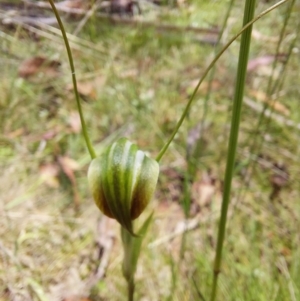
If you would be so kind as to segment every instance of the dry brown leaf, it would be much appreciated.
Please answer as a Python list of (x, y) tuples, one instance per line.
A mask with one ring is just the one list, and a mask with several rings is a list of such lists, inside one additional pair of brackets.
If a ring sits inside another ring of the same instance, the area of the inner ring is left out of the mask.
[(33, 75), (37, 73), (39, 69), (45, 62), (46, 58), (37, 56), (39, 57), (35, 57), (27, 59), (21, 63), (20, 67), (19, 65), (18, 76), (26, 78)]
[(11, 139), (16, 138), (20, 136), (25, 132), (24, 128), (20, 128), (16, 130), (7, 134), (6, 136)]
[(68, 124), (70, 125), (72, 133), (80, 133), (81, 129), (81, 125), (80, 116), (78, 112), (77, 111), (72, 111), (74, 112), (71, 112), (69, 117)]
[(186, 2), (186, 0), (177, 0), (177, 5), (180, 7), (184, 6)]
[(95, 99), (96, 95), (96, 91), (95, 87), (94, 82), (78, 82), (77, 85), (78, 91), (81, 95), (89, 97), (93, 99)]
[(44, 134), (43, 134), (42, 138), (46, 140), (50, 140), (54, 138), (57, 134), (57, 131), (53, 130), (51, 130), (47, 132)]
[(136, 78), (138, 75), (138, 70), (136, 69), (128, 69), (130, 70), (123, 71), (120, 75), (121, 78)]
[(62, 166), (63, 167), (69, 170), (73, 171), (80, 170), (79, 165), (75, 160), (70, 158), (66, 156), (62, 157), (59, 157), (59, 162)]
[(255, 98), (260, 101), (265, 102), (268, 98), (268, 97), (265, 92), (260, 91), (256, 90), (250, 90), (249, 93), (249, 95)]
[(56, 3), (58, 4), (55, 5), (60, 8), (77, 9), (86, 9), (87, 7), (87, 1), (81, 0), (67, 0)]
[(58, 69), (60, 65), (60, 62), (55, 60), (49, 60), (48, 58), (41, 56), (37, 56), (30, 58), (23, 61), (19, 67), (18, 72), (19, 76), (27, 79), (38, 74), (42, 73), (46, 76), (49, 77), (55, 77), (59, 74)]
[[(84, 97), (87, 97), (94, 100), (97, 98), (97, 89), (101, 88), (104, 84), (105, 82), (105, 78), (100, 76), (93, 79), (94, 80), (86, 81), (81, 81), (77, 82), (77, 88), (80, 95)], [(73, 91), (73, 86), (74, 85), (70, 84), (68, 85), (67, 86), (67, 90), (72, 91)]]
[(39, 173), (41, 178), (44, 183), (50, 187), (55, 188), (59, 187), (58, 175), (60, 170), (58, 165), (55, 163), (45, 163), (47, 164), (42, 164), (39, 168)]
[(280, 250), (280, 254), (284, 256), (285, 257), (287, 257), (291, 255), (292, 253), (291, 249), (287, 247), (284, 247)]
[(258, 100), (262, 102), (266, 103), (276, 111), (285, 115), (288, 116), (290, 115), (290, 110), (284, 105), (278, 101), (270, 99), (268, 97), (265, 93), (261, 91), (251, 90), (249, 93), (250, 95), (254, 97)]
[[(258, 67), (272, 64), (276, 57), (275, 55), (266, 55), (258, 57), (249, 60), (247, 68), (247, 71), (253, 71), (257, 69)], [(280, 60), (285, 59), (286, 55), (284, 54), (278, 54), (277, 58)]]
[(271, 37), (264, 35), (257, 30), (253, 29), (252, 32), (252, 34), (253, 38), (261, 41), (271, 42), (275, 42), (274, 43), (278, 41), (278, 37)]
[(164, 170), (163, 170), (161, 174), (161, 178), (163, 183), (164, 183), (161, 188), (161, 191), (167, 191), (168, 197), (171, 200), (175, 202), (180, 201), (182, 196), (183, 184), (183, 177), (181, 173), (177, 170), (174, 168), (168, 168)]
[(249, 60), (247, 68), (247, 71), (253, 71), (259, 67), (264, 65), (268, 65), (272, 63), (274, 61), (275, 57), (274, 55), (267, 55), (259, 57)]
[(272, 101), (272, 100), (268, 102), (269, 106), (273, 107), (275, 111), (276, 111), (285, 115), (288, 116), (290, 115), (290, 110), (288, 108), (278, 101)]
[(200, 207), (204, 207), (210, 203), (215, 192), (215, 186), (209, 183), (201, 182), (194, 182), (192, 189), (193, 199), (195, 199), (197, 203), (198, 203)]
[[(211, 87), (212, 91), (215, 91), (221, 88), (221, 83), (219, 81), (215, 80), (213, 80), (211, 84)], [(190, 92), (190, 91), (195, 89), (199, 82), (199, 79), (195, 79), (191, 81), (187, 90)], [(198, 91), (205, 92), (207, 91), (209, 84), (210, 83), (206, 81), (201, 84), (198, 90)]]
[(77, 162), (70, 158), (65, 156), (59, 156), (58, 158), (58, 162), (62, 170), (69, 179), (72, 185), (74, 202), (76, 208), (79, 208), (80, 201), (79, 200), (79, 196), (76, 179), (74, 172), (75, 170), (79, 169)]
[(282, 189), (283, 188), (288, 184), (289, 178), (289, 174), (285, 165), (280, 163), (275, 163), (274, 166), (274, 172), (271, 176), (270, 179), (270, 183), (272, 187), (272, 191), (269, 197), (270, 200), (275, 200), (279, 195)]

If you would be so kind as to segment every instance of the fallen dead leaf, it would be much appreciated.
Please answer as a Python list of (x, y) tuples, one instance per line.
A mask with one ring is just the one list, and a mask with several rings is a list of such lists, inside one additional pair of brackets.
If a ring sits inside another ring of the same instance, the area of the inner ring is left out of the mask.
[[(97, 90), (102, 87), (105, 83), (106, 78), (99, 76), (89, 81), (81, 81), (77, 82), (77, 88), (79, 93), (82, 97), (86, 97), (91, 99), (93, 100), (97, 99)], [(73, 91), (73, 86), (74, 85), (70, 84), (66, 86), (68, 91)]]
[(70, 125), (71, 129), (72, 132), (76, 134), (81, 132), (81, 125), (80, 116), (78, 112), (76, 111), (72, 111), (69, 116), (68, 123)]
[(23, 78), (28, 79), (38, 74), (42, 73), (47, 77), (56, 77), (59, 73), (58, 69), (60, 65), (60, 62), (56, 60), (51, 60), (43, 56), (36, 56), (27, 59), (23, 61), (19, 67), (18, 71), (18, 75)]
[(11, 139), (16, 138), (20, 136), (25, 132), (24, 128), (20, 128), (16, 130), (7, 134), (6, 136)]
[(55, 188), (59, 187), (58, 175), (60, 170), (58, 165), (55, 163), (45, 163), (47, 164), (42, 164), (39, 168), (39, 172), (40, 176), (44, 183), (50, 187)]
[(74, 171), (81, 169), (79, 168), (79, 164), (74, 160), (66, 156), (63, 157), (59, 157), (59, 162), (62, 166), (63, 167), (69, 170)]
[(138, 70), (136, 69), (131, 69), (123, 71), (120, 75), (121, 78), (136, 78), (138, 75)]
[(272, 37), (264, 35), (257, 30), (253, 29), (252, 32), (252, 34), (253, 38), (259, 40), (259, 41), (272, 42), (274, 43), (278, 41), (278, 37)]
[(253, 71), (259, 67), (260, 66), (264, 65), (268, 65), (272, 63), (274, 61), (275, 57), (276, 56), (271, 55), (267, 55), (265, 56), (259, 57), (249, 60), (247, 68), (247, 71)]
[(274, 166), (274, 171), (273, 175), (271, 175), (270, 179), (270, 183), (272, 187), (272, 191), (269, 197), (271, 201), (272, 200), (275, 200), (279, 195), (282, 189), (283, 188), (287, 185), (289, 178), (289, 174), (285, 165), (277, 163), (275, 163)]
[(290, 115), (290, 110), (284, 105), (278, 101), (270, 99), (266, 94), (267, 93), (261, 92), (263, 91), (250, 90), (249, 94), (254, 97), (258, 100), (262, 102), (266, 103), (276, 111), (285, 115), (288, 116)]
[(78, 82), (77, 85), (78, 91), (81, 95), (89, 97), (93, 99), (95, 99), (96, 95), (96, 91), (95, 87), (94, 82)]
[(285, 257), (287, 257), (291, 255), (292, 254), (291, 249), (287, 247), (283, 247), (280, 251), (280, 254), (284, 256)]
[(88, 1), (80, 0), (66, 0), (57, 3), (56, 6), (60, 8), (77, 9), (86, 9), (88, 7), (87, 4)]
[(50, 130), (43, 134), (42, 139), (46, 140), (50, 140), (54, 138), (60, 131), (57, 129), (53, 129), (51, 130)]
[(61, 168), (64, 173), (68, 178), (70, 181), (72, 185), (73, 193), (73, 197), (75, 206), (78, 210), (80, 202), (79, 198), (79, 194), (77, 186), (76, 178), (74, 174), (74, 171), (80, 168), (79, 167), (77, 163), (77, 162), (70, 158), (65, 156), (59, 156), (58, 158), (58, 162)]
[[(266, 55), (258, 57), (257, 57), (248, 61), (247, 71), (253, 71), (257, 69), (258, 67), (272, 64), (274, 61), (276, 57), (277, 56), (271, 55)], [(287, 56), (284, 54), (278, 54), (277, 58), (280, 60), (284, 59)]]
[(178, 202), (181, 201), (182, 195), (183, 185), (183, 181), (184, 179), (182, 175), (179, 171), (174, 168), (168, 168), (164, 170), (163, 170), (161, 174), (161, 177), (163, 185), (162, 184), (161, 191), (163, 192), (167, 192), (168, 196), (168, 198), (174, 202)]
[(177, 6), (180, 7), (184, 6), (186, 2), (186, 0), (177, 0)]
[(195, 200), (200, 207), (201, 208), (205, 207), (210, 204), (214, 195), (216, 191), (215, 179), (214, 179), (208, 175), (207, 174), (204, 178), (199, 181), (195, 181), (192, 186), (192, 196), (193, 200)]

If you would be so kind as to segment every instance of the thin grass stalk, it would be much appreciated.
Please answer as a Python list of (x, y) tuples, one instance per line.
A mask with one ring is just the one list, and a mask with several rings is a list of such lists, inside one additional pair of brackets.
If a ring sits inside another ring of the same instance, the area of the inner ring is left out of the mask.
[[(190, 193), (191, 186), (194, 181), (195, 175), (197, 169), (195, 165), (197, 158), (201, 156), (201, 147), (203, 139), (202, 132), (198, 139), (196, 142), (195, 150), (191, 155), (187, 150), (186, 156), (186, 160), (188, 165), (186, 173), (184, 179), (184, 194), (182, 205), (184, 210), (185, 218), (185, 225), (189, 217), (190, 207), (191, 200)], [(210, 97), (212, 86), (213, 81), (215, 73), (215, 65), (211, 71), (209, 75), (208, 82), (208, 86), (204, 103), (203, 113), (201, 119), (200, 132), (204, 127), (204, 126), (208, 109), (208, 102)], [(216, 45), (214, 49), (214, 54), (215, 56), (220, 49), (219, 45), (226, 27), (229, 16), (233, 6), (235, 0), (231, 0), (228, 6), (222, 26), (217, 39)], [(185, 230), (182, 235), (181, 241), (180, 252), (180, 260), (183, 259), (184, 253), (185, 252), (186, 238), (187, 234)]]
[[(244, 31), (242, 35), (239, 56), (237, 75), (237, 79), (235, 87), (235, 92), (233, 106), (233, 110), (231, 122), (231, 127), (229, 140), (227, 161), (225, 174), (223, 198), (219, 226), (217, 243), (214, 267), (212, 288), (210, 301), (214, 301), (216, 299), (218, 278), (221, 268), (223, 244), (224, 244), (228, 207), (230, 200), (231, 187), (234, 169), (235, 156), (236, 154), (239, 129), (241, 113), (247, 68), (249, 52), (251, 39), (252, 25)], [(253, 19), (255, 10), (256, 0), (247, 0), (245, 6), (244, 13), (243, 26)]]
[[(214, 66), (209, 75), (208, 82), (208, 86), (205, 97), (204, 104), (203, 112), (201, 120), (201, 129), (203, 129), (205, 122), (208, 110), (208, 103), (210, 99), (212, 88), (213, 78), (214, 80), (216, 68)], [(231, 0), (228, 6), (228, 8), (220, 31), (217, 40), (216, 46), (214, 52), (214, 54), (216, 54), (220, 48), (220, 43), (222, 38), (232, 9), (234, 4), (235, 0)], [(197, 147), (198, 145), (202, 146), (201, 145), (203, 139), (203, 135), (199, 135), (201, 136), (197, 142)], [(200, 151), (202, 149), (199, 147)]]
[(287, 8), (287, 10), (285, 16), (284, 21), (277, 46), (276, 48), (275, 55), (275, 59), (272, 65), (272, 70), (271, 74), (269, 78), (266, 92), (267, 96), (271, 95), (271, 93), (272, 89), (271, 89), (274, 77), (274, 75), (278, 62), (279, 53), (281, 46), (286, 30), (286, 28), (290, 19), (291, 15), (295, 2), (295, 0), (292, 0), (290, 4)]
[[(292, 53), (292, 51), (295, 46), (296, 42), (300, 34), (298, 30), (297, 33), (294, 39), (290, 45), (287, 55), (287, 58), (283, 64), (282, 67), (280, 71), (281, 76), (275, 82), (272, 89), (271, 90), (270, 95), (275, 95), (275, 89), (277, 89), (277, 91), (276, 95), (273, 99), (272, 104), (271, 102), (270, 112), (269, 116), (266, 117), (266, 121), (264, 126), (264, 130), (261, 136), (264, 136), (268, 129), (272, 119), (272, 115), (274, 112), (274, 105), (273, 105), (282, 86), (284, 81), (285, 76), (284, 75), (285, 71)], [(257, 147), (257, 151), (256, 151), (258, 154), (262, 152), (261, 151), (264, 145), (265, 141), (264, 139), (261, 139), (260, 142)], [(249, 175), (248, 178), (251, 178), (251, 176), (255, 171), (257, 166), (256, 161), (254, 161), (252, 166), (252, 170), (251, 170)], [(254, 152), (255, 147), (252, 151)]]
[(195, 279), (194, 274), (192, 277), (192, 280), (194, 288), (196, 291), (198, 298), (198, 300), (205, 301), (206, 301), (205, 297), (204, 296), (201, 292), (199, 288)]
[(73, 58), (70, 46), (68, 40), (66, 32), (60, 17), (53, 0), (49, 0), (49, 2), (51, 6), (56, 18), (60, 28), (66, 48), (72, 75), (72, 79), (75, 96), (76, 101), (80, 118), (82, 128), (82, 132), (85, 140), (86, 145), (92, 159), (96, 158), (96, 154), (93, 147), (88, 134), (86, 125), (81, 105), (78, 91), (77, 87), (77, 83), (75, 69)]
[(270, 95), (276, 94), (275, 93), (277, 89), (277, 95), (281, 89), (282, 88), (285, 77), (284, 75), (286, 71), (286, 68), (287, 66), (293, 50), (296, 45), (297, 40), (298, 41), (300, 34), (300, 19), (298, 19), (297, 29), (296, 30), (295, 29), (296, 33), (295, 37), (291, 43), (289, 48), (287, 54), (286, 58), (282, 65), (282, 67), (279, 73), (281, 76), (277, 78), (273, 85), (272, 90), (271, 88)]
[[(282, 26), (278, 42), (276, 46), (275, 57), (275, 59), (272, 65), (272, 70), (268, 80), (268, 82), (266, 90), (266, 95), (268, 99), (272, 94), (272, 87), (274, 76), (274, 75), (278, 62), (279, 55), (281, 46), (286, 30), (287, 25), (290, 18), (295, 1), (296, 0), (292, 0), (290, 4), (287, 9), (284, 20), (283, 26)], [(269, 106), (267, 102), (265, 102), (263, 108), (256, 126), (256, 134), (260, 133), (259, 132), (259, 129), (261, 126), (264, 119), (265, 113), (268, 107)], [(256, 139), (254, 139), (254, 143), (250, 149), (253, 151), (254, 150), (256, 145), (255, 146)], [(256, 137), (261, 137), (258, 135), (256, 135)], [(246, 141), (246, 145), (248, 144)]]
[(170, 253), (168, 258), (169, 262), (169, 266), (171, 267), (171, 286), (170, 293), (166, 301), (173, 301), (174, 299), (174, 293), (176, 292), (177, 284), (177, 274), (178, 272), (176, 268), (176, 264), (174, 260), (173, 259), (172, 254)]
[[(281, 76), (279, 76), (273, 84), (274, 74), (278, 63), (278, 59), (282, 42), (285, 35), (287, 25), (291, 15), (295, 1), (296, 0), (292, 0), (290, 4), (287, 8), (283, 25), (280, 34), (278, 42), (276, 46), (275, 59), (272, 65), (272, 70), (268, 80), (266, 91), (266, 99), (269, 99), (274, 93), (275, 88), (279, 88), (280, 84), (279, 82), (281, 78), (284, 78), (283, 74), (286, 66), (291, 54), (296, 41), (300, 31), (297, 31), (296, 37), (290, 45), (288, 53), (287, 58), (283, 64), (280, 72)], [(250, 147), (249, 152), (250, 156), (256, 149), (256, 153), (259, 154), (264, 144), (265, 139), (260, 139), (264, 135), (259, 135), (262, 124), (265, 117), (265, 113), (269, 105), (271, 113), (269, 117), (267, 117), (265, 127), (264, 133), (265, 133), (269, 125), (274, 108), (273, 104), (276, 98), (275, 97), (271, 105), (266, 102), (264, 103), (262, 112), (260, 114), (259, 119), (255, 128), (255, 136), (253, 142)], [(255, 169), (256, 165), (255, 159), (251, 167), (247, 166), (245, 174), (242, 180), (242, 184), (245, 188), (241, 190), (237, 197), (236, 205), (240, 202), (250, 185), (250, 179)], [(244, 145), (247, 145), (250, 138), (249, 134), (249, 138)]]
[[(190, 181), (192, 180), (191, 175), (188, 167), (188, 169), (185, 174), (184, 178), (183, 189), (183, 197), (182, 204), (184, 215), (184, 227), (186, 230), (186, 227), (188, 220), (190, 216), (190, 208), (191, 204), (190, 189), (191, 183)], [(182, 258), (183, 259), (185, 251), (186, 241), (187, 232), (184, 230), (181, 237), (180, 254), (179, 258), (181, 262)], [(186, 159), (189, 165), (188, 156), (188, 154)]]
[(208, 66), (204, 72), (198, 83), (195, 88), (183, 112), (167, 142), (162, 148), (156, 158), (156, 161), (159, 162), (162, 158), (166, 152), (174, 138), (180, 128), (190, 109), (191, 105), (200, 86), (206, 77), (209, 72), (213, 67), (214, 65), (222, 55), (237, 38), (247, 29), (252, 26), (252, 24), (270, 12), (283, 4), (290, 0), (281, 0), (261, 13), (251, 21), (245, 25), (243, 27), (234, 37), (229, 40), (225, 46), (221, 49)]

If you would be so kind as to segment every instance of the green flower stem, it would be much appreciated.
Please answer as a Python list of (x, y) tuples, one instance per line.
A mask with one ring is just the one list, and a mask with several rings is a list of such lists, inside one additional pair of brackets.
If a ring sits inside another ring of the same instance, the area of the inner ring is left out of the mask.
[(153, 214), (152, 212), (144, 222), (141, 227), (137, 232), (138, 236), (134, 236), (126, 230), (122, 225), (121, 228), (121, 235), (123, 248), (124, 252), (124, 256), (122, 268), (123, 275), (126, 280), (128, 289), (128, 301), (133, 301), (134, 299), (135, 283), (134, 278), (137, 267), (138, 261), (140, 255), (143, 239), (148, 230), (150, 224), (152, 220)]
[(87, 130), (81, 106), (77, 86), (76, 76), (75, 71), (74, 63), (71, 50), (66, 33), (65, 29), (62, 22), (53, 0), (49, 0), (49, 2), (51, 6), (56, 18), (60, 28), (66, 48), (69, 61), (70, 67), (72, 74), (72, 78), (74, 91), (77, 104), (81, 122), (83, 135), (85, 139), (86, 145), (90, 154), (90, 155), (93, 160), (96, 156), (96, 154), (91, 143)]
[(134, 283), (134, 279), (131, 279), (127, 281), (128, 289), (128, 301), (134, 301), (134, 291), (135, 287)]
[[(236, 83), (231, 124), (226, 169), (224, 183), (224, 188), (221, 215), (219, 225), (217, 245), (214, 266), (213, 280), (211, 296), (211, 301), (214, 301), (216, 297), (218, 276), (220, 272), (222, 257), (222, 252), (225, 235), (228, 208), (230, 199), (231, 186), (234, 169), (235, 156), (237, 147), (240, 120), (244, 91), (245, 82), (251, 38), (252, 26), (250, 26), (244, 31), (242, 35), (240, 49)], [(243, 25), (246, 24), (253, 19), (255, 8), (256, 0), (247, 0), (245, 4)]]
[(275, 9), (289, 0), (282, 0), (272, 6), (261, 13), (251, 21), (242, 28), (219, 52), (212, 61), (206, 69), (203, 74), (193, 92), (188, 102), (186, 107), (181, 116), (174, 130), (166, 144), (163, 147), (159, 153), (156, 158), (156, 161), (159, 162), (167, 150), (169, 146), (173, 140), (188, 113), (192, 103), (199, 88), (201, 84), (204, 80), (207, 75), (214, 65), (231, 44), (247, 29), (252, 26), (252, 24), (270, 12)]
[(137, 260), (139, 256), (140, 248), (135, 249), (135, 248), (134, 244), (135, 240), (140, 240), (142, 239), (138, 237), (134, 237), (130, 232), (129, 234), (128, 230), (121, 225), (121, 236), (123, 245), (124, 255), (122, 271), (123, 269), (123, 275), (127, 283), (127, 300), (129, 301), (133, 301), (134, 299), (135, 282), (134, 279), (137, 264)]

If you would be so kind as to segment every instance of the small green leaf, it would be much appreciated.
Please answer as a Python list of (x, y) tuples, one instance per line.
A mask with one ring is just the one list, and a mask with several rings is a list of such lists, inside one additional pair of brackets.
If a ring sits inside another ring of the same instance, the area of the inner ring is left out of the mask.
[(138, 260), (140, 253), (143, 240), (144, 237), (152, 220), (153, 214), (152, 212), (147, 219), (146, 219), (141, 227), (137, 232), (138, 236), (134, 237), (125, 229), (121, 226), (121, 235), (122, 241), (124, 248), (124, 257), (122, 269), (124, 277), (129, 281), (132, 280), (136, 270)]

